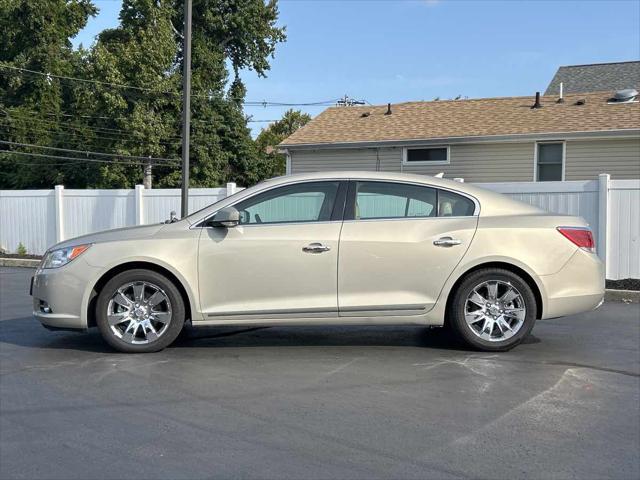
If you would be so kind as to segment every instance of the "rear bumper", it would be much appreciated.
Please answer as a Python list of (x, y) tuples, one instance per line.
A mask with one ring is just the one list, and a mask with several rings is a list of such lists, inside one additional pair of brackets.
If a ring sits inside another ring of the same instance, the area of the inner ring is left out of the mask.
[(597, 255), (578, 249), (561, 270), (554, 274), (539, 277), (546, 293), (542, 318), (553, 318), (581, 313), (593, 310), (601, 305), (604, 299), (605, 287), (605, 278), (604, 265)]

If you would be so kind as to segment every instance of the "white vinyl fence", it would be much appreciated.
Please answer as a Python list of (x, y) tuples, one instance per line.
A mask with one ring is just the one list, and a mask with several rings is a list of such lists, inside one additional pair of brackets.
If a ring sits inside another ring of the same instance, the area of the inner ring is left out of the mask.
[[(180, 191), (176, 189), (160, 189), (146, 190), (140, 185), (134, 190), (71, 190), (58, 186), (52, 190), (0, 191), (0, 247), (15, 253), (19, 243), (24, 244), (29, 253), (42, 254), (48, 247), (61, 240), (96, 231), (126, 226), (155, 223), (168, 219), (171, 211), (180, 212)], [(611, 180), (608, 174), (601, 174), (597, 180), (585, 181), (494, 183), (477, 185), (499, 192), (521, 201), (535, 205), (555, 213), (583, 216), (593, 229), (599, 254), (606, 262), (608, 279), (640, 278), (640, 180)], [(227, 188), (190, 189), (190, 211), (195, 211), (237, 191), (235, 184), (227, 184)]]
[[(15, 252), (21, 242), (29, 253), (42, 254), (48, 247), (62, 240), (98, 231), (122, 227), (158, 223), (169, 219), (171, 210), (180, 213), (180, 203), (181, 193), (179, 189), (146, 189), (141, 185), (137, 185), (135, 190), (127, 189), (89, 189), (77, 190), (56, 186), (54, 190), (0, 190), (0, 247), (10, 252)], [(238, 190), (234, 183), (230, 183), (224, 188), (192, 188), (189, 192), (189, 209), (191, 213), (234, 193)]]

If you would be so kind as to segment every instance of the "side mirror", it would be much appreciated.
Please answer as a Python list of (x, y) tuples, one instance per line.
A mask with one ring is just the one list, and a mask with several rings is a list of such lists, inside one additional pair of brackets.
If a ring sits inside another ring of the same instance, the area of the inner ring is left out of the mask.
[(227, 207), (218, 211), (210, 221), (208, 222), (210, 226), (217, 227), (223, 227), (230, 228), (234, 227), (238, 225), (240, 221), (240, 213), (236, 208), (232, 207)]

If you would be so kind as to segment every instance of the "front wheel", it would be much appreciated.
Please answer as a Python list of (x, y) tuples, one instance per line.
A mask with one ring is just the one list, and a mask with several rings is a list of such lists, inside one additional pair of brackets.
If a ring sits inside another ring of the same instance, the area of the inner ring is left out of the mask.
[(462, 281), (454, 295), (449, 318), (450, 326), (468, 344), (478, 349), (488, 351), (506, 351), (519, 344), (530, 332), (536, 320), (536, 304), (534, 295), (528, 284), (519, 276), (511, 271), (497, 268), (475, 271)]
[(96, 315), (97, 325), (104, 340), (117, 350), (128, 353), (143, 353), (154, 352), (164, 349), (176, 339), (183, 327), (185, 319), (185, 306), (181, 295), (174, 283), (159, 273), (143, 269), (135, 269), (120, 273), (107, 282), (98, 297), (96, 305)]

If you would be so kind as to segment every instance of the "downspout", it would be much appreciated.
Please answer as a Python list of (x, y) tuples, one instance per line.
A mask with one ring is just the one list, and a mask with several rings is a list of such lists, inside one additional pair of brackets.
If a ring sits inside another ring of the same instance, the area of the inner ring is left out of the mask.
[(291, 175), (291, 167), (292, 169), (291, 160), (291, 154), (288, 149), (282, 149), (281, 152), (285, 154), (286, 161), (285, 174), (286, 175)]

